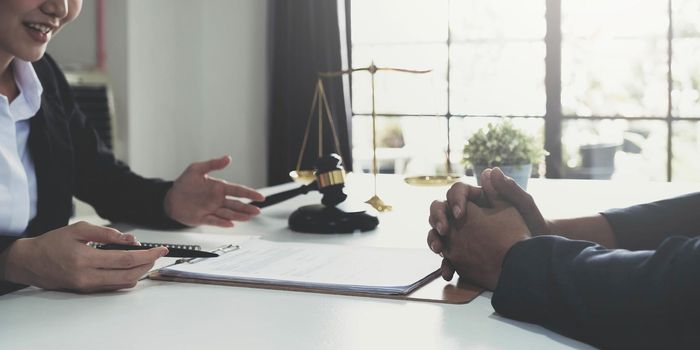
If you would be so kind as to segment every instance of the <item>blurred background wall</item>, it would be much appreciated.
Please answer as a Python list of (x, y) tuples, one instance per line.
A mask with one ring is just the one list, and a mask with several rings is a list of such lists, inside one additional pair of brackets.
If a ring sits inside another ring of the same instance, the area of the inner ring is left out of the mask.
[[(191, 162), (229, 154), (234, 159), (231, 167), (215, 175), (231, 181), (255, 187), (265, 186), (267, 90), (267, 0), (215, 0), (199, 1), (177, 0), (120, 0), (104, 2), (106, 69), (114, 93), (116, 114), (115, 153), (143, 175), (173, 179)], [(83, 14), (52, 41), (48, 50), (66, 70), (93, 69), (97, 64), (97, 0), (84, 0)]]

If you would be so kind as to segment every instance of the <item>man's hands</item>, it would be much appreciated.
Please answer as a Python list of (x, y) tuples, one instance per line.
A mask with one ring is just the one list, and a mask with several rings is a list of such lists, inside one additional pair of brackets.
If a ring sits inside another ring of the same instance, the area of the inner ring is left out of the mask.
[(428, 234), (428, 244), (433, 252), (443, 254), (442, 277), (450, 281), (456, 269), (460, 275), (469, 278), (490, 289), (495, 288), (500, 274), (500, 267), (505, 254), (516, 241), (528, 238), (531, 232), (537, 234), (547, 234), (551, 232), (550, 225), (541, 215), (531, 196), (519, 187), (514, 181), (503, 174), (499, 168), (485, 170), (482, 176), (483, 188), (475, 187), (460, 183), (454, 184), (447, 194), (447, 202), (436, 201), (432, 203), (429, 221), (432, 228)]
[(450, 212), (455, 219), (460, 219), (467, 202), (471, 201), (482, 207), (493, 207), (499, 201), (508, 203), (515, 207), (522, 216), (531, 232), (536, 235), (552, 234), (552, 223), (545, 220), (531, 195), (525, 191), (511, 178), (507, 176), (499, 168), (485, 169), (481, 175), (483, 188), (475, 187), (461, 183), (454, 184), (447, 193), (447, 202), (433, 202), (430, 215), (431, 226), (435, 228), (439, 225), (446, 228), (448, 224), (446, 210), (450, 210)]
[(86, 242), (129, 244), (138, 244), (133, 236), (110, 228), (92, 225), (84, 222), (80, 222), (45, 233), (38, 237), (18, 240), (0, 254), (0, 258), (4, 263), (0, 267), (4, 268), (3, 280), (23, 284), (28, 284), (47, 289), (65, 289), (84, 292), (111, 291), (135, 286), (138, 280), (151, 269), (156, 259), (167, 254), (168, 250), (164, 247), (132, 251), (101, 250), (88, 246)]
[[(503, 206), (496, 208), (482, 208), (471, 202), (467, 202), (465, 206), (466, 212), (443, 239), (447, 239), (447, 248), (442, 251), (443, 255), (459, 275), (467, 278), (481, 286), (491, 290), (495, 289), (500, 275), (503, 259), (510, 248), (516, 243), (530, 237), (530, 232), (518, 212), (511, 206)], [(449, 280), (453, 276), (447, 276)]]
[(176, 181), (166, 196), (164, 205), (166, 214), (176, 221), (189, 226), (196, 226), (204, 224), (223, 227), (233, 227), (233, 221), (245, 221), (260, 213), (260, 209), (256, 207), (228, 197), (246, 198), (255, 201), (264, 201), (264, 196), (254, 190), (244, 186), (227, 183), (226, 181), (210, 177), (209, 172), (222, 169), (229, 165), (231, 161), (230, 157), (225, 156), (220, 158), (198, 163), (191, 164)]

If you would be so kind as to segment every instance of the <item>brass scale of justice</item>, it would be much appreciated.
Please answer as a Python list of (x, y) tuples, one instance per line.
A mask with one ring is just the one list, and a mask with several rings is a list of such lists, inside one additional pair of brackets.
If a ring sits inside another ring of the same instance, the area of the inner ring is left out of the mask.
[[(323, 83), (323, 78), (341, 77), (343, 75), (361, 71), (370, 72), (371, 78), (372, 137), (372, 170), (374, 190), (372, 197), (365, 202), (380, 212), (392, 211), (392, 206), (386, 203), (378, 196), (377, 185), (377, 175), (378, 171), (377, 160), (377, 143), (375, 97), (375, 74), (380, 71), (387, 71), (414, 74), (426, 74), (433, 70), (419, 70), (389, 67), (378, 67), (372, 62), (370, 66), (339, 71), (319, 73), (304, 136), (295, 171), (290, 171), (290, 177), (295, 181), (301, 183), (308, 183), (314, 181), (314, 170), (300, 170), (303, 155), (308, 141), (309, 132), (315, 108), (318, 112), (318, 154), (319, 158), (323, 156), (323, 111), (325, 113), (333, 135), (336, 151), (342, 157), (339, 140), (332, 115), (327, 100)], [(449, 155), (447, 155), (447, 175), (433, 175), (408, 177), (404, 179), (407, 184), (428, 186), (433, 185), (447, 185), (457, 181), (460, 176), (450, 175), (450, 166)]]
[[(332, 72), (319, 73), (302, 143), (295, 170), (290, 172), (290, 176), (296, 183), (302, 183), (300, 187), (267, 196), (266, 201), (250, 203), (261, 208), (276, 204), (299, 195), (317, 190), (322, 193), (322, 205), (308, 205), (300, 207), (291, 214), (288, 221), (290, 229), (298, 232), (317, 233), (346, 233), (372, 230), (379, 224), (376, 216), (363, 210), (349, 210), (347, 205), (339, 206), (348, 196), (344, 193), (345, 171), (342, 165), (342, 154), (338, 136), (323, 84), (323, 78), (338, 77), (358, 71), (366, 71), (371, 74), (373, 155), (372, 162), (372, 170), (374, 185), (374, 195), (366, 202), (379, 212), (391, 211), (392, 207), (383, 201), (377, 194), (376, 120), (375, 101), (375, 74), (379, 71), (391, 71), (415, 74), (425, 74), (431, 70), (416, 70), (378, 67), (373, 63), (368, 67)], [(308, 141), (315, 108), (318, 112), (318, 159), (314, 170), (301, 170), (301, 163)], [(417, 185), (442, 185), (454, 182), (460, 177), (448, 175), (444, 176), (422, 176), (405, 178), (406, 183)], [(332, 133), (336, 153), (324, 155), (323, 148), (323, 117), (324, 111)], [(447, 157), (449, 174), (449, 153)]]

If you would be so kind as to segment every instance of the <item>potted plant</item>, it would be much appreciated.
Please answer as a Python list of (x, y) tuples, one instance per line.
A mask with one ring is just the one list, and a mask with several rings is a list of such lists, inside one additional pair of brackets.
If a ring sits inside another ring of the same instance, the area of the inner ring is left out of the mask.
[(466, 141), (463, 151), (463, 161), (467, 166), (471, 166), (477, 179), (477, 184), (481, 184), (480, 175), (484, 169), (498, 166), (506, 175), (513, 178), (523, 189), (527, 189), (527, 182), (532, 170), (532, 164), (539, 164), (547, 153), (538, 143), (535, 138), (526, 134), (521, 130), (517, 129), (510, 120), (504, 119), (497, 123), (489, 123), (486, 127), (479, 130)]

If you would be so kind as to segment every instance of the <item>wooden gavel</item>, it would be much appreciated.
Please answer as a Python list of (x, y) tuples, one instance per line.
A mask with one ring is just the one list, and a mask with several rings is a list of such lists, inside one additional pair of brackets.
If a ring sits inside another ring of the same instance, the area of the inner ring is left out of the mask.
[(333, 207), (344, 201), (348, 195), (344, 193), (345, 179), (345, 171), (342, 165), (342, 161), (339, 155), (334, 153), (320, 158), (317, 162), (314, 174), (315, 180), (309, 184), (268, 196), (264, 201), (256, 202), (251, 202), (252, 205), (262, 208), (273, 205), (292, 198), (302, 194), (306, 194), (311, 191), (317, 190), (323, 193), (322, 204), (328, 207)]

